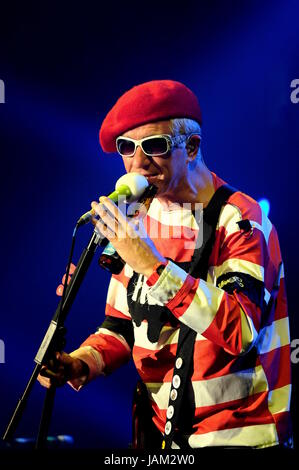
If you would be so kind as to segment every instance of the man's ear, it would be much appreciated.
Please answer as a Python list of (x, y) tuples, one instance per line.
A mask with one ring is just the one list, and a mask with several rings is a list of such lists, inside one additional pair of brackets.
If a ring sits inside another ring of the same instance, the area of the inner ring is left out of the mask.
[(189, 138), (186, 144), (186, 149), (188, 156), (188, 161), (193, 161), (196, 157), (197, 156), (200, 144), (200, 138), (198, 135), (194, 135)]

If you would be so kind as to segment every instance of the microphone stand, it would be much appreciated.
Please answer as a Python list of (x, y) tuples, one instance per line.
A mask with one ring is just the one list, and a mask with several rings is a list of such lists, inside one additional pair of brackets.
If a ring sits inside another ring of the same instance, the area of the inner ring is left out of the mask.
[[(63, 350), (65, 343), (65, 331), (64, 323), (92, 260), (98, 245), (105, 247), (109, 241), (94, 230), (94, 231), (87, 246), (83, 251), (69, 284), (67, 284), (74, 243), (74, 236), (78, 226), (78, 222), (73, 235), (73, 242), (65, 279), (66, 279), (62, 297), (57, 308), (43, 340), (34, 360), (36, 364), (31, 376), (20, 399), (19, 400), (4, 434), (2, 439), (9, 442), (14, 434), (26, 406), (29, 395), (44, 363), (57, 351)], [(56, 389), (52, 384), (46, 393), (35, 449), (40, 449), (45, 448), (47, 436), (53, 409)], [(144, 204), (149, 204), (156, 193), (157, 189), (153, 184), (146, 188), (140, 200)]]
[[(65, 345), (65, 330), (64, 323), (92, 260), (98, 245), (105, 246), (109, 241), (104, 238), (95, 231), (94, 231), (87, 246), (83, 251), (69, 284), (67, 284), (68, 272), (66, 276), (65, 294), (60, 301), (40, 347), (34, 360), (36, 364), (31, 376), (17, 405), (3, 436), (3, 441), (10, 441), (17, 427), (26, 406), (29, 395), (36, 380), (43, 364), (56, 351), (61, 351)], [(44, 448), (46, 444), (46, 440), (51, 418), (54, 403), (56, 388), (55, 386), (50, 386), (46, 393), (36, 444), (36, 449)]]

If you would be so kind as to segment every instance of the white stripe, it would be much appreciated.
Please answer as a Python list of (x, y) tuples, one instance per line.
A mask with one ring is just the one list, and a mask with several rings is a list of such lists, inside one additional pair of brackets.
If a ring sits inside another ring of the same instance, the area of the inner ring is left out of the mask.
[[(246, 370), (233, 374), (228, 374), (221, 377), (214, 378), (207, 380), (193, 381), (192, 383), (196, 408), (216, 405), (222, 403), (230, 402), (234, 400), (242, 399), (254, 394), (267, 391), (268, 389), (268, 383), (262, 365), (255, 368)], [(168, 400), (170, 392), (170, 382), (165, 383), (146, 383), (147, 386), (150, 391), (152, 398), (157, 404), (162, 411), (168, 408)]]
[(270, 292), (264, 287), (264, 299), (266, 303), (267, 305), (269, 301), (271, 296)]
[(259, 448), (272, 446), (278, 443), (278, 438), (275, 424), (264, 424), (260, 425), (254, 425), (215, 431), (203, 434), (197, 434), (191, 435), (188, 441), (192, 448), (211, 446), (246, 446), (257, 447)]
[(285, 277), (284, 264), (283, 262), (282, 265), (280, 280), (281, 279), (283, 279)]
[(127, 291), (123, 284), (119, 281), (113, 277), (111, 277), (107, 295), (107, 303), (112, 307), (119, 311), (123, 314), (131, 318), (128, 307), (127, 300)]
[(138, 328), (134, 322), (134, 338), (135, 336), (134, 346), (140, 347), (152, 351), (157, 351), (163, 349), (165, 345), (170, 344), (177, 344), (179, 332), (179, 328), (174, 328), (170, 326), (163, 326), (160, 333), (159, 339), (157, 342), (153, 343), (149, 341), (147, 335), (148, 323), (144, 320)]
[(167, 409), (168, 405), (169, 398), (171, 386), (171, 382), (167, 382), (165, 383), (146, 383), (146, 385), (149, 391), (151, 399), (155, 402), (160, 410), (163, 410)]
[(137, 302), (137, 298), (140, 304), (143, 305), (147, 303), (149, 305), (158, 305), (163, 306), (164, 304), (155, 298), (151, 295), (150, 294), (150, 288), (145, 281), (147, 278), (141, 274), (139, 274), (139, 275), (133, 289), (132, 300), (136, 302)]
[(241, 353), (245, 353), (249, 351), (250, 346), (253, 346), (258, 336), (258, 334), (255, 328), (252, 320), (242, 308), (240, 308), (241, 323), (242, 341), (242, 348)]
[[(147, 215), (153, 220), (153, 225), (157, 221), (165, 226), (178, 227), (180, 226), (188, 228), (192, 230), (198, 230), (198, 225), (192, 213), (191, 203), (184, 203), (183, 207), (176, 203), (170, 203), (169, 207), (164, 209), (162, 205), (158, 199), (154, 199), (150, 207)], [(202, 204), (198, 203), (198, 210)]]
[(287, 317), (274, 321), (272, 324), (261, 329), (256, 342), (257, 352), (261, 354), (267, 353), (273, 350), (289, 344), (290, 342), (289, 321)]
[(136, 285), (134, 281), (134, 288), (132, 296), (132, 300), (135, 302), (137, 302), (137, 298), (139, 293), (142, 288), (142, 276), (139, 275), (136, 282)]
[[(179, 332), (179, 328), (174, 328), (171, 326), (163, 326), (160, 333), (159, 339), (157, 342), (153, 343), (149, 341), (147, 336), (148, 324), (146, 321), (143, 321), (139, 327), (136, 326), (134, 322), (134, 338), (135, 336), (134, 346), (146, 349), (152, 351), (157, 351), (163, 349), (165, 345), (177, 344), (178, 340)], [(201, 335), (197, 333), (196, 341), (207, 341), (207, 339)]]
[(129, 278), (131, 278), (133, 275), (133, 269), (127, 264), (125, 264), (124, 271), (124, 275)]
[(173, 441), (172, 440), (171, 447), (173, 449), (180, 449), (180, 447)]
[(225, 291), (213, 286), (202, 280), (200, 280), (196, 293), (191, 303), (180, 318), (181, 321), (196, 331), (201, 334), (210, 326), (216, 315)]
[(181, 268), (171, 261), (169, 261), (156, 283), (149, 289), (148, 293), (148, 297), (152, 296), (155, 299), (163, 305), (169, 302), (177, 293), (183, 285), (186, 279), (188, 274)]
[(213, 378), (208, 380), (194, 381), (193, 386), (195, 398), (195, 403), (196, 407), (214, 406), (214, 405), (244, 398), (254, 394), (268, 390), (268, 383), (262, 366), (258, 366), (254, 369), (249, 369), (232, 374), (228, 374), (221, 377)]
[(102, 355), (96, 350), (91, 346), (83, 346), (71, 352), (69, 355), (75, 358), (78, 358), (86, 362), (89, 368), (89, 372), (88, 377), (80, 377), (69, 382), (71, 386), (77, 390), (80, 390), (81, 387), (96, 377), (100, 375), (105, 375), (103, 371), (104, 371), (105, 365)]
[(261, 225), (255, 221), (250, 221), (252, 226), (257, 228), (263, 233), (267, 246), (272, 229), (272, 224), (268, 218), (263, 210), (261, 209), (262, 218), (262, 222)]
[(237, 222), (241, 221), (242, 219), (242, 215), (240, 209), (236, 206), (229, 203), (223, 207), (223, 208), (220, 213), (218, 224), (216, 229), (218, 230), (222, 227), (224, 227), (226, 232), (226, 236), (225, 238), (235, 233), (240, 231), (240, 228)]
[[(180, 318), (181, 321), (197, 332), (201, 334), (206, 330), (213, 320), (217, 312), (224, 294), (224, 291), (202, 280), (201, 279), (196, 293), (191, 303)], [(153, 297), (163, 304), (167, 303), (176, 295), (183, 285), (187, 276), (186, 272), (175, 264), (170, 261), (157, 281), (150, 289), (148, 295)]]
[(217, 278), (226, 273), (231, 272), (241, 272), (250, 275), (263, 282), (264, 282), (264, 267), (250, 261), (245, 260), (236, 258), (231, 258), (227, 260), (220, 266), (214, 266), (210, 268), (210, 275)]
[(289, 385), (272, 390), (269, 394), (268, 400), (269, 404), (269, 409), (272, 414), (280, 413), (283, 412), (288, 411), (290, 410), (291, 392), (291, 384), (287, 384)]
[[(242, 215), (239, 207), (229, 203), (224, 206), (224, 207), (221, 211), (217, 228), (224, 227), (226, 231), (226, 238), (230, 236), (234, 233), (240, 232), (240, 228), (237, 222), (242, 221)], [(272, 223), (261, 209), (262, 219), (261, 224), (254, 220), (250, 220), (252, 227), (259, 229), (263, 234), (267, 245), (269, 240), (272, 229)]]

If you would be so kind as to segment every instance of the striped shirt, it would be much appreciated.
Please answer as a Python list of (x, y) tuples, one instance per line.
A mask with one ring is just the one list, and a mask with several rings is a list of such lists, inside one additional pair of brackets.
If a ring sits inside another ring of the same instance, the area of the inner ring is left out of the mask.
[[(161, 203), (158, 198), (154, 199), (144, 220), (147, 231), (161, 254), (170, 260), (156, 283), (151, 287), (147, 285), (145, 275), (135, 274), (127, 264), (119, 275), (113, 275), (108, 289), (105, 322), (73, 353), (88, 363), (90, 370), (89, 380), (101, 374), (108, 374), (132, 358), (141, 377), (146, 385), (153, 408), (155, 425), (163, 434), (165, 425), (180, 324), (183, 323), (197, 332), (194, 349), (192, 381), (193, 418), (185, 438), (191, 448), (210, 446), (239, 446), (266, 447), (291, 441), (290, 408), (291, 383), (290, 372), (290, 339), (284, 273), (282, 269), (274, 308), (265, 316), (266, 307), (281, 264), (281, 256), (277, 232), (257, 202), (247, 195), (239, 191), (231, 195), (221, 211), (216, 230), (215, 241), (209, 261), (207, 280), (193, 278), (187, 271), (201, 230), (192, 210), (177, 204), (169, 206)], [(215, 190), (225, 182), (213, 174)], [(137, 315), (139, 306), (147, 310), (148, 315)], [(240, 221), (250, 221), (249, 230), (245, 230)]]

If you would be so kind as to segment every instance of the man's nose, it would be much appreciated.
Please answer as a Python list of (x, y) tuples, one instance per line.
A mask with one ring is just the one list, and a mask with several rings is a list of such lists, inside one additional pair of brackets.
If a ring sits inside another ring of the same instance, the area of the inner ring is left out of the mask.
[(149, 157), (143, 152), (141, 147), (139, 146), (137, 146), (136, 151), (133, 157), (132, 158), (132, 167), (133, 169), (146, 168), (150, 165), (150, 157)]

